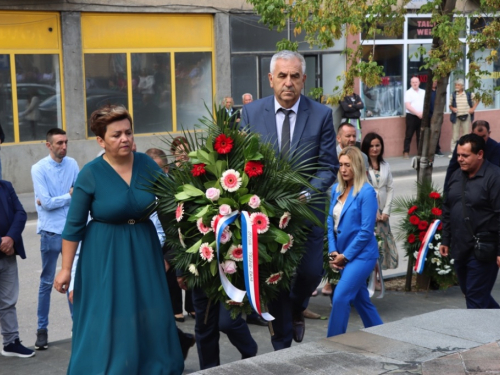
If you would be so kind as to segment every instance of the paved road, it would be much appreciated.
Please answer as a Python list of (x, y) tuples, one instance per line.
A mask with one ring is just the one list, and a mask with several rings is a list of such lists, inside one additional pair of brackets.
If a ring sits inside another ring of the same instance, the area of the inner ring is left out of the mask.
[[(20, 280), (20, 295), (17, 307), (20, 329), (21, 340), (28, 346), (33, 346), (36, 338), (37, 320), (36, 314), (38, 289), (41, 266), (39, 237), (36, 233), (36, 220), (29, 220), (23, 235), (27, 252), (27, 259), (18, 261)], [(49, 330), (49, 342), (70, 338), (72, 324), (65, 296), (53, 291), (52, 296)], [(415, 175), (395, 177), (395, 196), (407, 196), (412, 194), (416, 191)], [(252, 327), (252, 333), (259, 338), (259, 353), (272, 351), (266, 328), (258, 327)], [(225, 364), (238, 358), (238, 353), (222, 335), (221, 359)], [(329, 303), (326, 297), (321, 296), (311, 300), (311, 306), (324, 315), (329, 315)], [(314, 330), (315, 334), (306, 336), (305, 341), (319, 339), (326, 330), (327, 321), (321, 322), (315, 322), (309, 331)], [(407, 263), (400, 245), (400, 265), (397, 269), (386, 272), (386, 276), (401, 274), (406, 272)], [(192, 371), (198, 368), (196, 355), (190, 355), (186, 369)], [(192, 333), (195, 322), (189, 318), (185, 323), (180, 324), (181, 328)], [(444, 179), (444, 172), (434, 174), (435, 183), (439, 186)], [(361, 328), (361, 322), (355, 317), (351, 322), (352, 330)], [(395, 215), (391, 215), (391, 226), (395, 229), (399, 218)]]

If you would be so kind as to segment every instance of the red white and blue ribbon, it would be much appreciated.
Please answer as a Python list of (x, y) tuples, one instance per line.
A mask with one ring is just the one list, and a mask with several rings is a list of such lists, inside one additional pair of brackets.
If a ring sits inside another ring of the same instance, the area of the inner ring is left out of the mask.
[(219, 274), (222, 285), (226, 293), (230, 299), (236, 302), (241, 303), (245, 297), (246, 291), (236, 288), (228, 279), (223, 270), (220, 260), (220, 240), (223, 232), (226, 227), (235, 221), (239, 214), (239, 211), (233, 211), (232, 213), (226, 216), (218, 215), (215, 221), (214, 225), (216, 228), (216, 236), (217, 258), (218, 263), (219, 267)]
[(432, 241), (436, 232), (437, 228), (441, 221), (437, 219), (432, 222), (427, 231), (425, 235), (417, 255), (416, 261), (414, 269), (417, 273), (421, 274), (424, 271), (425, 261), (429, 247), (429, 245)]
[(250, 304), (253, 308), (261, 317), (267, 321), (271, 321), (275, 318), (270, 314), (266, 312), (262, 314), (260, 305), (258, 257), (258, 236), (256, 227), (251, 222), (248, 212), (243, 211), (241, 216), (242, 238), (243, 256), (244, 276), (247, 294)]

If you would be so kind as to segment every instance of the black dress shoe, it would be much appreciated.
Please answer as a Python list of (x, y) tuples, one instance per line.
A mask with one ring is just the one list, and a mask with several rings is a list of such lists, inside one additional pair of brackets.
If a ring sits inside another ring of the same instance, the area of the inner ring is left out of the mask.
[(174, 317), (176, 322), (185, 322), (185, 318), (183, 317)]
[(293, 337), (294, 341), (299, 343), (302, 342), (304, 336), (305, 330), (305, 324), (304, 317), (302, 313), (303, 312), (294, 312), (292, 315), (292, 321)]
[(185, 333), (181, 331), (179, 333), (179, 338), (182, 352), (184, 359), (184, 361), (187, 357), (190, 348), (193, 347), (196, 342), (195, 340), (195, 336), (193, 334)]
[(260, 326), (268, 326), (268, 322), (262, 318), (263, 317), (257, 315), (256, 317), (247, 317), (246, 320), (247, 324), (252, 324)]

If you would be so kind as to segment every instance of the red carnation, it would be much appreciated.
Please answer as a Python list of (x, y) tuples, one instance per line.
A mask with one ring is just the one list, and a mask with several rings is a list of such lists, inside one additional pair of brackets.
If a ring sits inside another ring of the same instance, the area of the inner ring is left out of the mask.
[(205, 168), (206, 164), (202, 163), (198, 164), (194, 164), (192, 169), (191, 172), (194, 177), (197, 177), (201, 175), (206, 173), (206, 172)]
[(424, 231), (423, 231), (419, 233), (419, 241), (422, 242), (425, 236), (426, 232)]
[(431, 209), (431, 213), (434, 215), (439, 216), (442, 214), (442, 210), (436, 207)]
[(248, 161), (245, 166), (244, 169), (245, 173), (250, 177), (255, 177), (261, 175), (263, 172), (263, 165), (261, 162), (257, 161)]
[(442, 228), (442, 223), (440, 223), (437, 228), (437, 230), (441, 230)]
[(409, 219), (410, 223), (414, 225), (418, 225), (420, 221), (420, 219), (415, 215), (411, 215)]
[(216, 151), (220, 154), (227, 154), (232, 150), (233, 146), (233, 140), (229, 137), (223, 134), (221, 134), (215, 139), (215, 143), (214, 147)]
[(414, 234), (410, 234), (408, 237), (408, 243), (412, 244), (413, 243), (414, 243), (416, 239)]
[(417, 206), (413, 206), (408, 210), (408, 214), (410, 215), (414, 213), (418, 208)]
[(437, 192), (431, 192), (429, 195), (430, 198), (434, 199), (438, 199), (442, 196)]
[(427, 221), (423, 220), (421, 221), (420, 221), (418, 225), (418, 229), (423, 231), (427, 229), (429, 224), (428, 223)]

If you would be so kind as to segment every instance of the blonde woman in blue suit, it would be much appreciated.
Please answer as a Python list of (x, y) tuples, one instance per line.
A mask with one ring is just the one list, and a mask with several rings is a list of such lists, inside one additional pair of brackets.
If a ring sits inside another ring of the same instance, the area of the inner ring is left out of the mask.
[(367, 181), (366, 170), (361, 153), (356, 147), (348, 147), (343, 149), (339, 155), (340, 168), (338, 174), (337, 183), (333, 186), (330, 212), (328, 218), (328, 232), (330, 267), (341, 271), (341, 277), (334, 294), (332, 304), (332, 310), (329, 322), (327, 337), (333, 336), (345, 333), (347, 328), (351, 303), (360, 315), (365, 327), (377, 326), (383, 323), (375, 307), (371, 302), (368, 293), (366, 282), (379, 257), (378, 246), (374, 233), (375, 224), (378, 206), (375, 190)]

